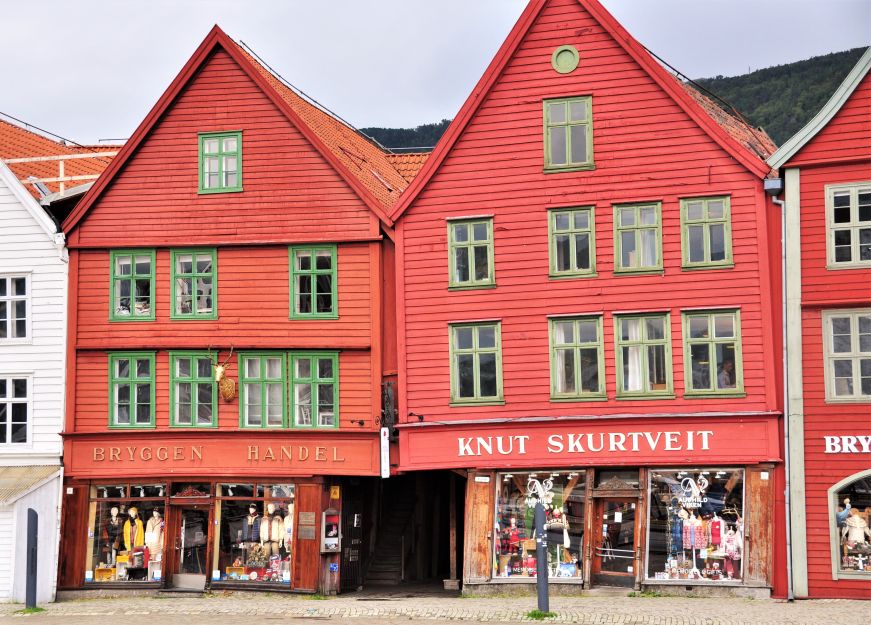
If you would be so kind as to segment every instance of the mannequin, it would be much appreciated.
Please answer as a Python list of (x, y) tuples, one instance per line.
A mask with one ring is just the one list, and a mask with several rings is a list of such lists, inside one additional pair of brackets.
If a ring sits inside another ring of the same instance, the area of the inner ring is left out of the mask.
[(143, 523), (138, 514), (138, 509), (135, 507), (130, 507), (128, 511), (129, 518), (124, 522), (123, 531), (123, 535), (125, 548), (128, 552), (137, 547), (143, 547), (145, 544)]
[(104, 529), (104, 534), (105, 543), (108, 554), (108, 565), (114, 565), (115, 563), (117, 552), (120, 547), (122, 530), (122, 522), (119, 516), (119, 509), (113, 506), (110, 510), (110, 517)]
[(869, 529), (868, 524), (861, 513), (857, 508), (851, 508), (848, 516), (841, 531), (841, 536), (846, 546), (852, 547), (854, 544), (865, 542), (867, 538), (871, 538), (871, 529)]
[(253, 502), (249, 507), (248, 515), (243, 520), (241, 534), (241, 542), (246, 544), (246, 548), (250, 548), (249, 543), (259, 542), (260, 538), (260, 518), (257, 513), (257, 507)]
[(267, 556), (276, 555), (280, 555), (280, 549), (284, 544), (285, 530), (283, 517), (276, 512), (276, 507), (272, 502), (266, 505), (266, 512), (261, 519), (260, 528), (260, 540)]
[(164, 530), (165, 524), (163, 519), (159, 510), (155, 509), (152, 514), (146, 525), (145, 536), (145, 545), (148, 547), (150, 559), (157, 560), (162, 560), (162, 553), (164, 545)]

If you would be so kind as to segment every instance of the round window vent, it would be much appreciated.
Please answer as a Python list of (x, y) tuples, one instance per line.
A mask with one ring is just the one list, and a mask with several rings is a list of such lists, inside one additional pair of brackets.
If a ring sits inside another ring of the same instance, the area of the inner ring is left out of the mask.
[(569, 45), (564, 45), (556, 49), (552, 55), (552, 65), (555, 71), (562, 74), (566, 74), (575, 70), (579, 64), (579, 53), (576, 47)]

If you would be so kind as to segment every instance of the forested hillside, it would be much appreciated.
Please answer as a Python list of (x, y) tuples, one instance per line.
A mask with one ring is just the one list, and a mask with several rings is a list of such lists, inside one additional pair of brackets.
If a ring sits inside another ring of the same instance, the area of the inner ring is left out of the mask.
[[(820, 56), (797, 62), (772, 67), (733, 77), (720, 76), (695, 80), (705, 89), (715, 94), (736, 108), (750, 124), (763, 127), (779, 146), (796, 132), (819, 111), (863, 53), (864, 47)], [(426, 151), (434, 146), (451, 121), (444, 118), (441, 122), (421, 125), (415, 128), (364, 128), (360, 130), (389, 149), (414, 149)]]

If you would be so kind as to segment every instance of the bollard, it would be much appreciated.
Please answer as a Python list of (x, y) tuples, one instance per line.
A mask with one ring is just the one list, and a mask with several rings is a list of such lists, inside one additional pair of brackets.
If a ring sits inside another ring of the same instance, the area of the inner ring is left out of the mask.
[(534, 525), (536, 537), (536, 581), (538, 604), (538, 609), (545, 613), (549, 612), (548, 579), (546, 526), (545, 510), (540, 500), (535, 504), (534, 515)]
[(27, 513), (27, 518), (26, 563), (26, 608), (32, 608), (36, 607), (37, 601), (37, 582), (38, 530), (38, 514), (33, 508), (28, 508)]

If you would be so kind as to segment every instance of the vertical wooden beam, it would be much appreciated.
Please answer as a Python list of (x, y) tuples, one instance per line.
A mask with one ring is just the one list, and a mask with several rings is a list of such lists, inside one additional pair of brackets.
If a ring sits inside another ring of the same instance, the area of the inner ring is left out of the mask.
[(450, 552), (449, 556), (450, 566), (450, 580), (457, 580), (457, 529), (456, 506), (456, 475), (450, 471), (449, 492), (449, 544)]

